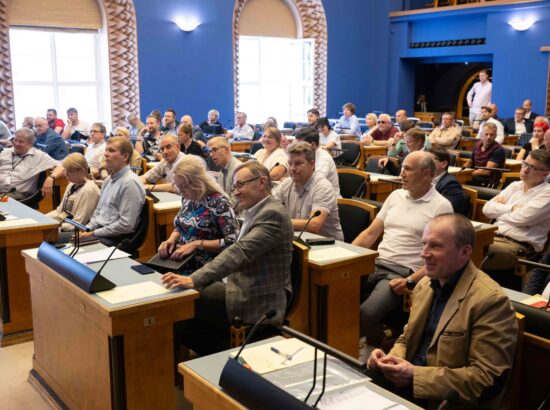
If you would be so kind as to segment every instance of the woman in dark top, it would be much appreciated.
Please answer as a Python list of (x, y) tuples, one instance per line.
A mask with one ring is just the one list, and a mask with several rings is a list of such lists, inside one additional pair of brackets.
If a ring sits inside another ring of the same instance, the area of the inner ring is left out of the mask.
[(542, 122), (536, 122), (533, 126), (533, 131), (531, 140), (523, 146), (518, 155), (516, 159), (519, 160), (524, 160), (529, 154), (532, 150), (539, 149), (545, 149), (544, 143), (543, 143), (545, 131), (549, 129), (549, 125), (547, 123), (540, 121)]
[(183, 197), (182, 205), (174, 221), (174, 230), (168, 239), (160, 244), (158, 250), (160, 257), (175, 260), (180, 260), (195, 251), (195, 257), (183, 267), (178, 273), (183, 274), (190, 274), (211, 260), (224, 249), (232, 244), (237, 240), (239, 232), (238, 223), (228, 198), (223, 193), (222, 189), (207, 173), (201, 160), (189, 154), (179, 161), (174, 171), (174, 190)]
[(182, 153), (188, 154), (195, 155), (203, 158), (203, 154), (201, 146), (196, 141), (192, 139), (192, 126), (188, 124), (181, 124), (178, 128), (178, 138), (180, 145), (180, 149)]

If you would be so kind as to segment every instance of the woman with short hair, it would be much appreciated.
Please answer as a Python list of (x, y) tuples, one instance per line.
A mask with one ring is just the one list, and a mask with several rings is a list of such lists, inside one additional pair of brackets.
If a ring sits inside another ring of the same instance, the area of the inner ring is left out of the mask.
[(280, 131), (274, 127), (268, 127), (264, 132), (261, 141), (263, 148), (257, 151), (253, 156), (257, 161), (263, 165), (269, 170), (271, 179), (274, 182), (281, 180), (286, 176), (288, 167), (287, 162), (287, 156), (285, 152), (281, 147), (281, 141), (282, 137)]

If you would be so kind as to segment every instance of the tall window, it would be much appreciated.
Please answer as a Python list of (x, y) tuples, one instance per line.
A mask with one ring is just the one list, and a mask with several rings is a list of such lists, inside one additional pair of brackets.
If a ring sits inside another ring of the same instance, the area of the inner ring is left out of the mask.
[(100, 66), (99, 35), (97, 31), (56, 31), (32, 29), (12, 28), (10, 32), (10, 41), (16, 123), (18, 128), (25, 116), (45, 116), (47, 108), (57, 108), (59, 118), (66, 119), (66, 109), (74, 107), (79, 111), (79, 118), (90, 123), (98, 121), (109, 121), (103, 102), (108, 100), (108, 91), (104, 90)]
[(314, 39), (297, 39), (265, 37), (239, 36), (239, 64), (240, 96), (238, 110), (248, 113), (248, 123), (263, 123), (268, 116), (274, 116), (282, 127), (283, 121), (306, 121), (306, 111), (313, 106), (313, 71)]

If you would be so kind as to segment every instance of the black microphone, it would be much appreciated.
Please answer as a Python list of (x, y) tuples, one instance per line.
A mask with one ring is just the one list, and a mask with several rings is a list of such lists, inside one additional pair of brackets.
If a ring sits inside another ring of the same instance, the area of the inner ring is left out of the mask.
[(111, 258), (115, 252), (117, 250), (121, 248), (130, 244), (130, 240), (129, 239), (125, 239), (122, 241), (116, 246), (113, 249), (106, 260), (105, 260), (103, 264), (97, 272), (97, 275), (99, 275)]
[(274, 168), (280, 165), (280, 163), (278, 162), (274, 164), (269, 171), (271, 172)]
[(8, 193), (13, 193), (17, 190), (15, 189), (17, 188), (13, 187), (11, 188), (3, 194), (0, 198), (0, 202), (2, 202), (2, 200), (6, 197)]
[(153, 190), (160, 180), (166, 178), (167, 174), (165, 173), (163, 174), (162, 174), (160, 178), (155, 182), (151, 188), (146, 190), (146, 195), (152, 199), (154, 203), (158, 203), (160, 201), (159, 198), (152, 194)]
[(241, 353), (244, 348), (250, 340), (254, 334), (258, 326), (264, 321), (273, 318), (276, 314), (277, 313), (275, 309), (271, 309), (264, 314), (254, 325), (251, 331), (238, 352), (234, 359), (237, 360)]
[(481, 270), (482, 269), (484, 264), (489, 260), (493, 259), (495, 257), (495, 253), (490, 251), (487, 254), (481, 262), (478, 268), (479, 269)]
[(457, 402), (459, 398), (459, 394), (455, 389), (451, 389), (445, 394), (444, 399), (438, 407), (438, 410), (442, 410), (446, 408), (451, 406)]
[(500, 168), (487, 167), (475, 166), (474, 169), (478, 169), (485, 170), (492, 172), (508, 172), (512, 171), (510, 169)]
[(295, 240), (300, 243), (309, 248), (310, 246), (305, 242), (301, 239), (301, 237), (306, 230), (309, 224), (312, 219), (321, 215), (321, 211), (320, 210), (316, 210), (313, 215), (310, 216), (300, 234)]
[(363, 180), (358, 189), (353, 197), (358, 197), (363, 190), (365, 186), (368, 182), (370, 178), (370, 176)]

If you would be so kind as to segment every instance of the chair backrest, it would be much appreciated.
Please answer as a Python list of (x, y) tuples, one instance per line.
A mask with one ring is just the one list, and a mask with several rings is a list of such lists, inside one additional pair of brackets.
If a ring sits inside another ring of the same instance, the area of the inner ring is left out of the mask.
[(258, 142), (259, 143), (253, 143), (250, 148), (250, 154), (252, 155), (256, 153), (258, 151), (263, 148), (263, 146), (262, 144)]
[(154, 217), (154, 204), (151, 198), (146, 197), (139, 215), (139, 220), (136, 231), (130, 239), (130, 243), (128, 247), (132, 252), (132, 255), (141, 258), (153, 256), (156, 252)]
[(85, 154), (86, 150), (86, 146), (83, 144), (79, 144), (75, 143), (70, 145), (70, 153), (79, 153), (83, 155)]
[(509, 159), (513, 158), (513, 150), (509, 148), (505, 147), (503, 147), (505, 151), (505, 156), (508, 160)]
[(259, 141), (262, 135), (259, 131), (256, 131), (254, 132), (253, 141)]
[(369, 127), (365, 124), (360, 124), (359, 126), (362, 134), (363, 133), (364, 133), (368, 131)]
[(527, 134), (522, 134), (519, 138), (516, 144), (520, 146), (522, 146), (524, 145), (530, 141), (532, 137), (532, 133), (525, 133)]
[(352, 168), (338, 168), (337, 171), (339, 182), (341, 197), (351, 199), (353, 196), (364, 197), (367, 191), (369, 177), (369, 173)]
[(390, 172), (385, 168), (380, 168), (378, 164), (380, 158), (383, 158), (383, 156), (375, 155), (371, 155), (367, 160), (366, 164), (365, 171), (369, 173), (377, 173), (390, 175)]
[(457, 158), (459, 157), (459, 154), (455, 153), (449, 152), (450, 160), (449, 165), (452, 166), (456, 166), (457, 162)]
[(360, 144), (353, 142), (342, 142), (342, 153), (335, 161), (340, 165), (355, 166), (359, 160), (361, 153), (361, 148)]
[(43, 199), (42, 188), (47, 177), (49, 171), (44, 169), (38, 176), (36, 188), (36, 192), (25, 198), (18, 201), (28, 206), (33, 209), (38, 209), (40, 201)]
[(504, 189), (513, 182), (521, 180), (520, 179), (520, 173), (518, 172), (504, 172), (501, 177), (500, 184), (500, 189)]
[(293, 242), (293, 252), (291, 266), (291, 277), (292, 293), (287, 302), (287, 307), (285, 317), (285, 321), (288, 326), (305, 334), (310, 335), (311, 333), (309, 315), (309, 270), (308, 257), (309, 249), (301, 243)]
[(477, 191), (474, 189), (469, 187), (463, 186), (463, 189), (465, 197), (465, 201), (463, 209), (463, 214), (470, 219), (474, 219), (476, 217), (477, 197)]
[(358, 198), (356, 197), (351, 199), (357, 200), (364, 203), (374, 206), (376, 211), (374, 215), (375, 217), (379, 211), (382, 209), (383, 203), (383, 202), (378, 201), (369, 199), (367, 198)]
[(295, 129), (296, 128), (296, 124), (295, 122), (287, 121), (285, 123), (284, 121), (283, 128)]
[(361, 232), (367, 228), (374, 219), (376, 214), (376, 207), (364, 202), (352, 199), (338, 198), (337, 202), (342, 230), (344, 235), (344, 241), (347, 243), (351, 243)]

